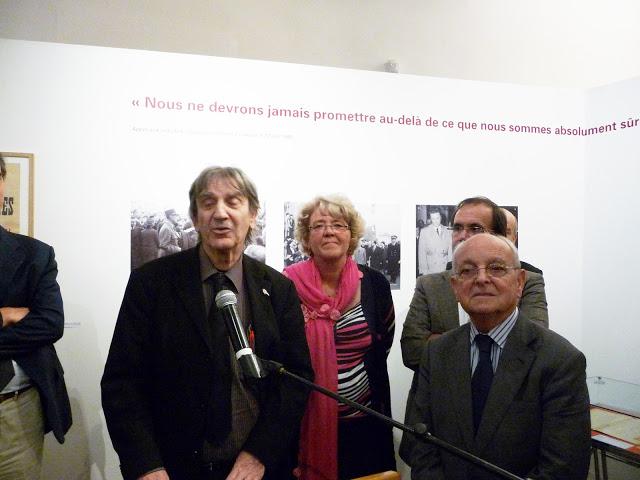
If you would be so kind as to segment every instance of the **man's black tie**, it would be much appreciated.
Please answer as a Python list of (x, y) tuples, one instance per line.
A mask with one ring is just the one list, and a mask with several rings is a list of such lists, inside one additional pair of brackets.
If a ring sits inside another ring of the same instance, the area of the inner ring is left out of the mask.
[(216, 306), (215, 301), (215, 295), (222, 289), (233, 289), (230, 282), (224, 273), (219, 272), (209, 277), (208, 281), (212, 287), (213, 293), (208, 320), (209, 329), (213, 348), (212, 359), (214, 374), (212, 384), (212, 390), (206, 428), (206, 439), (214, 445), (220, 445), (227, 437), (231, 430), (231, 380), (232, 376), (231, 369), (229, 339), (223, 316)]
[(8, 384), (15, 374), (12, 362), (9, 358), (6, 360), (0, 360), (0, 392)]
[(479, 334), (474, 338), (479, 351), (479, 355), (478, 362), (473, 375), (472, 380), (473, 419), (475, 432), (477, 432), (482, 416), (493, 378), (493, 369), (491, 359), (491, 350), (494, 342), (489, 335)]

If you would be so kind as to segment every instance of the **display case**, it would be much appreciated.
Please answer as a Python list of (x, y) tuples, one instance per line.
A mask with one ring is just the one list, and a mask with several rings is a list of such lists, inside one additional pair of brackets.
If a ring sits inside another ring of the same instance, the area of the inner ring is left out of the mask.
[(630, 383), (604, 377), (588, 377), (587, 382), (590, 396), (591, 410), (592, 442), (596, 480), (602, 479), (608, 479), (607, 458), (612, 458), (640, 468), (640, 385)]

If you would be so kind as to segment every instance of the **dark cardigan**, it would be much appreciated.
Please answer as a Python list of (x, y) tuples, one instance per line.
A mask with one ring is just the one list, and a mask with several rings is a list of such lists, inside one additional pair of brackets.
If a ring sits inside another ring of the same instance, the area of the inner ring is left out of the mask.
[(389, 283), (383, 274), (366, 266), (358, 265), (358, 267), (363, 274), (361, 285), (361, 305), (372, 336), (372, 347), (365, 355), (364, 362), (371, 389), (372, 408), (377, 411), (387, 416), (391, 416), (390, 388), (387, 364), (387, 357), (393, 341), (395, 326), (395, 315)]

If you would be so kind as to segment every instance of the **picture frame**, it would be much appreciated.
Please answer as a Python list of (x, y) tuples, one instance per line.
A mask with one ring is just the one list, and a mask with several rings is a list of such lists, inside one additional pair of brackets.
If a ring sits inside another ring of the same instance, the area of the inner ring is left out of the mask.
[(11, 232), (30, 236), (34, 235), (34, 155), (30, 153), (0, 152), (5, 162), (7, 171), (4, 188), (4, 196), (0, 213), (0, 225)]

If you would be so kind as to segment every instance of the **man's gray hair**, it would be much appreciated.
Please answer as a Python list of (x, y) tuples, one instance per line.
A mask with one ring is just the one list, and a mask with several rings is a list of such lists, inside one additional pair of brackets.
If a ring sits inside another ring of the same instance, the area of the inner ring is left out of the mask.
[[(240, 191), (242, 195), (247, 198), (249, 205), (249, 209), (252, 214), (257, 215), (260, 207), (260, 204), (256, 187), (246, 174), (240, 168), (234, 167), (228, 167), (212, 166), (204, 169), (193, 182), (189, 191), (189, 201), (190, 199), (189, 214), (193, 222), (196, 223), (198, 210), (197, 200), (207, 189), (210, 182), (215, 179), (225, 180)], [(245, 241), (246, 246), (251, 243), (253, 232), (253, 228), (249, 227)]]

